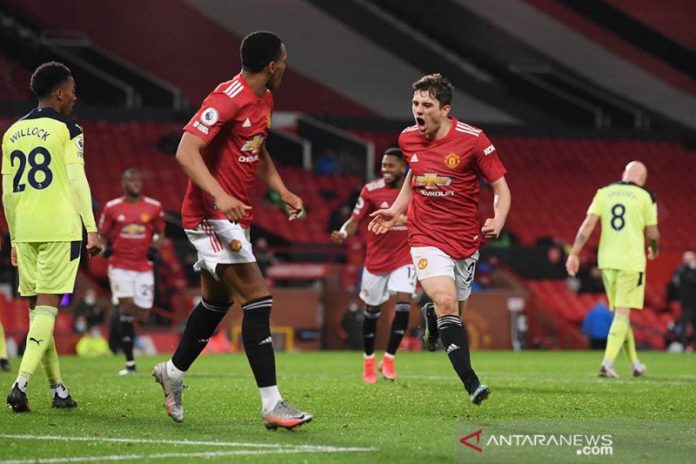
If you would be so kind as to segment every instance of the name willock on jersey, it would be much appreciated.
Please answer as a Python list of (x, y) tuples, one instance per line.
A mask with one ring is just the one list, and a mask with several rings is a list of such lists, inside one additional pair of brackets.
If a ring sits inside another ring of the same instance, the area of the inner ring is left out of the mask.
[(16, 132), (10, 136), (10, 142), (13, 143), (19, 139), (23, 137), (30, 136), (35, 136), (42, 139), (42, 140), (47, 141), (47, 137), (51, 134), (43, 128), (37, 127), (33, 127), (30, 129), (20, 129)]

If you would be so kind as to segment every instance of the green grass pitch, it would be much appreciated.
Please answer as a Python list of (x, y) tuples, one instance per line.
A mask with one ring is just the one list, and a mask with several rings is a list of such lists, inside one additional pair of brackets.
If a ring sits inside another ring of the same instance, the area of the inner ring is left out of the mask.
[[(286, 401), (315, 413), (315, 421), (294, 431), (267, 431), (261, 424), (259, 396), (244, 354), (200, 357), (187, 376), (184, 394), (185, 420), (179, 425), (169, 419), (161, 406), (162, 392), (148, 372), (161, 357), (139, 357), (137, 376), (120, 378), (115, 374), (122, 366), (121, 358), (85, 359), (62, 357), (61, 364), (65, 380), (80, 406), (75, 410), (52, 410), (44, 373), (37, 373), (28, 390), (31, 413), (14, 415), (8, 408), (0, 412), (0, 462), (154, 462), (158, 463), (231, 462), (347, 462), (351, 463), (532, 462), (683, 463), (696, 461), (696, 357), (686, 354), (642, 353), (641, 359), (649, 366), (646, 378), (632, 378), (622, 355), (617, 362), (620, 380), (601, 379), (596, 376), (601, 352), (475, 352), (472, 359), (480, 377), (491, 387), (492, 395), (480, 408), (470, 403), (444, 353), (400, 353), (397, 357), (398, 381), (390, 382), (380, 379), (376, 385), (362, 384), (360, 352), (328, 352), (277, 355), (279, 385)], [(15, 373), (0, 375), (3, 396), (9, 390)], [(460, 443), (460, 438), (473, 434), (467, 441), (475, 447)], [(594, 442), (592, 437), (603, 437), (612, 443)]]

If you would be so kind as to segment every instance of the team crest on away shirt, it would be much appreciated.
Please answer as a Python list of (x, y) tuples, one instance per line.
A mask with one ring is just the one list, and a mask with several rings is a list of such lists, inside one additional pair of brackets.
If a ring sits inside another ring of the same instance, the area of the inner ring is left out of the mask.
[(448, 167), (452, 169), (456, 168), (459, 164), (461, 160), (459, 155), (455, 153), (449, 153), (445, 158), (445, 163)]

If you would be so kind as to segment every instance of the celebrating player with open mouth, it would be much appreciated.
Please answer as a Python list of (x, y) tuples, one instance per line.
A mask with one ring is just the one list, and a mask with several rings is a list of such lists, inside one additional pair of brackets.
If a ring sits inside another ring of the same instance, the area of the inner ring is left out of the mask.
[[(374, 218), (369, 227), (374, 233), (386, 233), (398, 220), (408, 205), (409, 240), (413, 262), (416, 267), (417, 276), (425, 292), (433, 300), (435, 313), (426, 313), (427, 342), (432, 346), (439, 335), (453, 366), (463, 383), (473, 403), (479, 404), (490, 395), (489, 387), (481, 383), (471, 365), (467, 333), (460, 316), (466, 307), (472, 284), (482, 235), (487, 238), (497, 238), (504, 225), (510, 208), (511, 194), (505, 179), (506, 170), (497, 155), (497, 151), (483, 131), (449, 116), (454, 88), (448, 80), (439, 74), (425, 76), (413, 84), (412, 111), (417, 125), (406, 128), (399, 137), (399, 145), (411, 169), (397, 198), (390, 208), (377, 210), (371, 214)], [(491, 184), (494, 194), (494, 217), (486, 220), (482, 228), (479, 224), (478, 203), (480, 178)]]

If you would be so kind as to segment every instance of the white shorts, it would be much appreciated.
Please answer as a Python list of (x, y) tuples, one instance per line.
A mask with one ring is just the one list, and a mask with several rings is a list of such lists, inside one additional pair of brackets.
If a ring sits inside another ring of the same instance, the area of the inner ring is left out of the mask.
[(415, 266), (418, 279), (420, 281), (437, 276), (447, 276), (454, 279), (457, 292), (458, 301), (463, 301), (467, 300), (471, 293), (471, 288), (474, 278), (476, 264), (479, 258), (479, 253), (477, 250), (471, 257), (461, 260), (455, 260), (438, 248), (430, 246), (423, 247), (411, 247), (411, 255)]
[(398, 268), (390, 273), (378, 275), (370, 273), (367, 269), (363, 269), (361, 285), (360, 297), (368, 306), (379, 306), (388, 300), (391, 295), (399, 292), (411, 294), (415, 293), (416, 285), (416, 273), (413, 265), (405, 265)]
[(217, 280), (221, 280), (216, 272), (217, 264), (232, 264), (256, 262), (250, 239), (250, 230), (243, 228), (239, 225), (226, 220), (204, 220), (194, 229), (185, 229), (186, 235), (198, 252), (198, 260), (193, 266), (196, 271), (206, 270)]
[(140, 308), (145, 309), (149, 309), (153, 307), (154, 293), (154, 275), (153, 271), (138, 271), (130, 270), (109, 266), (108, 273), (112, 295), (112, 302), (117, 305), (121, 298), (132, 298), (135, 305)]

